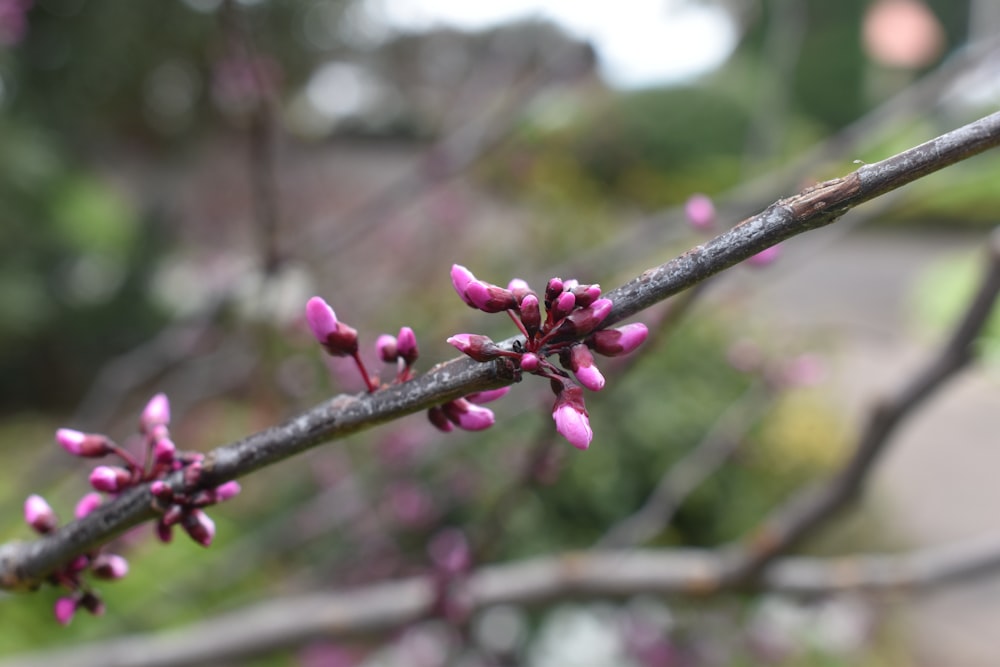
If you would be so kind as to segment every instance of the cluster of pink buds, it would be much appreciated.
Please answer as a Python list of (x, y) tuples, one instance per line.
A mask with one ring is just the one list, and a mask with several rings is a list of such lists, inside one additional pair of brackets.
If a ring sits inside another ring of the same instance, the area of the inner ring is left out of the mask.
[[(103, 504), (102, 492), (112, 497), (138, 485), (148, 483), (162, 514), (156, 525), (156, 534), (164, 543), (171, 540), (173, 526), (179, 524), (199, 544), (209, 546), (215, 534), (214, 524), (202, 508), (235, 496), (240, 490), (239, 483), (231, 481), (211, 489), (186, 491), (197, 486), (201, 474), (203, 454), (178, 451), (169, 434), (170, 403), (164, 394), (157, 394), (148, 403), (140, 416), (139, 430), (145, 453), (144, 462), (103, 434), (91, 434), (64, 428), (56, 432), (56, 440), (68, 453), (85, 458), (116, 457), (121, 465), (100, 465), (92, 470), (88, 480), (95, 491), (84, 495), (76, 505), (75, 516), (80, 520)], [(60, 623), (67, 624), (79, 607), (96, 614), (103, 613), (103, 603), (81, 578), (86, 570), (99, 579), (119, 579), (129, 571), (127, 561), (119, 555), (101, 553), (99, 549), (80, 556), (50, 576), (50, 582), (67, 588), (73, 593), (56, 601), (55, 616)], [(51, 533), (57, 526), (56, 516), (47, 502), (37, 494), (25, 500), (25, 521), (40, 534)], [(166, 479), (176, 473), (182, 481), (181, 489), (176, 491)]]
[[(451, 272), (452, 283), (462, 300), (471, 307), (490, 313), (507, 312), (525, 339), (516, 341), (512, 350), (505, 349), (484, 335), (463, 333), (450, 336), (448, 342), (476, 361), (484, 362), (503, 357), (515, 359), (522, 371), (547, 378), (556, 397), (552, 413), (558, 432), (579, 450), (588, 448), (593, 436), (581, 386), (593, 391), (603, 389), (605, 379), (595, 364), (593, 352), (606, 356), (619, 356), (633, 351), (647, 338), (648, 331), (644, 324), (636, 323), (613, 329), (597, 329), (611, 311), (612, 301), (602, 297), (599, 285), (582, 284), (574, 280), (550, 279), (541, 298), (523, 280), (513, 279), (506, 288), (477, 279), (465, 266), (453, 265)], [(557, 355), (561, 368), (548, 360), (550, 355)]]
[[(357, 330), (339, 321), (334, 311), (323, 298), (316, 296), (308, 300), (306, 307), (306, 320), (315, 338), (331, 356), (352, 358), (369, 391), (373, 392), (381, 386), (379, 378), (369, 373), (360, 355)], [(490, 427), (496, 421), (493, 412), (480, 404), (497, 399), (506, 393), (509, 388), (476, 393), (432, 408), (427, 412), (432, 425), (445, 432), (451, 432), (455, 425), (464, 430), (477, 431)], [(407, 382), (415, 376), (413, 366), (419, 355), (415, 332), (409, 327), (403, 326), (396, 336), (382, 334), (377, 337), (375, 344), (376, 354), (383, 363), (396, 365), (395, 383)]]
[[(95, 615), (101, 615), (106, 610), (103, 601), (88, 585), (82, 576), (87, 573), (100, 580), (118, 580), (128, 573), (128, 561), (118, 554), (102, 553), (99, 549), (79, 556), (49, 575), (50, 582), (68, 589), (71, 594), (58, 598), (54, 606), (54, 614), (60, 624), (67, 625), (78, 609), (82, 608)], [(46, 500), (38, 495), (30, 495), (24, 503), (25, 521), (38, 533), (44, 535), (52, 532), (57, 528), (58, 522), (56, 515)], [(76, 507), (75, 516), (80, 519), (102, 502), (99, 494), (91, 493), (83, 497)]]

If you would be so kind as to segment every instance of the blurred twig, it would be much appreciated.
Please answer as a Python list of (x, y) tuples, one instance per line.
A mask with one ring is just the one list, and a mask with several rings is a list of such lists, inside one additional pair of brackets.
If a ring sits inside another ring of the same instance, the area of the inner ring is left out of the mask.
[[(775, 202), (761, 213), (739, 223), (730, 230), (668, 262), (648, 270), (626, 284), (606, 294), (615, 304), (602, 326), (610, 326), (708, 278), (789, 237), (830, 224), (853, 207), (1000, 144), (1000, 113), (993, 114), (877, 163), (866, 165), (840, 178), (809, 187), (798, 194)], [(419, 378), (369, 394), (338, 397), (276, 426), (209, 452), (198, 487), (210, 487), (273, 464), (315, 446), (473, 392), (511, 384), (517, 379), (516, 369), (504, 362), (478, 364), (465, 357), (441, 364)], [(61, 564), (153, 516), (152, 495), (146, 485), (133, 488), (84, 517), (32, 542), (0, 545), (0, 588), (23, 589), (35, 586)], [(944, 364), (930, 368), (927, 384), (917, 385), (905, 398), (913, 404), (925, 397), (940, 375), (945, 376), (954, 369)], [(753, 550), (757, 564), (765, 564), (773, 551), (757, 545)], [(890, 407), (882, 418), (890, 429), (901, 416)], [(960, 366), (967, 360), (968, 349), (955, 346)], [(184, 487), (180, 474), (169, 482), (177, 489)], [(959, 332), (971, 336), (972, 323)], [(753, 574), (756, 568), (749, 568), (740, 575)]]
[[(417, 577), (348, 591), (328, 592), (271, 600), (162, 633), (138, 635), (29, 655), (0, 662), (0, 667), (182, 667), (229, 662), (303, 644), (316, 639), (348, 639), (388, 633), (429, 616), (436, 598), (431, 577)], [(715, 589), (724, 578), (725, 558), (715, 551), (691, 549), (567, 553), (483, 568), (469, 575), (463, 590), (463, 601), (472, 612), (500, 604), (532, 605), (565, 598), (623, 598), (641, 594), (698, 596)], [(927, 548), (900, 555), (858, 555), (841, 558), (786, 557), (774, 562), (758, 584), (766, 590), (794, 595), (817, 595), (853, 591), (894, 593), (913, 592), (994, 570), (1000, 565), (1000, 536), (991, 536), (944, 547)]]
[(988, 264), (977, 292), (954, 332), (935, 358), (894, 394), (884, 397), (873, 405), (866, 425), (848, 462), (832, 479), (805, 490), (777, 509), (758, 526), (743, 543), (732, 549), (735, 566), (727, 576), (732, 581), (745, 581), (754, 577), (774, 558), (789, 551), (858, 496), (879, 456), (886, 450), (897, 427), (950, 378), (965, 367), (974, 358), (974, 343), (988, 319), (1000, 290), (1000, 229), (992, 233), (988, 250)]

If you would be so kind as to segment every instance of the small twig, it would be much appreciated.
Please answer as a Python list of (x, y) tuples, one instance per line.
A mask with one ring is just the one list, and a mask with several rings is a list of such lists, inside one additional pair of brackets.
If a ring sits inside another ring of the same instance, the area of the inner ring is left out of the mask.
[[(721, 235), (605, 294), (615, 304), (602, 326), (615, 324), (732, 266), (787, 238), (831, 223), (857, 205), (1000, 144), (1000, 113), (996, 113), (877, 163), (864, 166), (846, 176), (809, 187), (793, 197), (777, 201), (760, 214), (747, 219)], [(501, 361), (479, 365), (465, 357), (441, 364), (419, 378), (369, 394), (337, 397), (280, 425), (209, 452), (198, 487), (214, 486), (287, 458), (320, 444), (477, 391), (505, 386), (516, 381), (515, 368)], [(30, 543), (10, 543), (0, 546), (0, 588), (23, 589), (38, 586), (47, 574), (72, 558), (106, 542), (131, 527), (154, 516), (149, 488), (135, 487), (86, 516)], [(766, 555), (757, 561), (766, 563), (768, 551), (757, 546), (753, 550)], [(885, 418), (891, 428), (896, 419)]]
[(878, 458), (886, 449), (897, 426), (925, 400), (973, 359), (975, 341), (988, 319), (1000, 290), (1000, 229), (991, 234), (987, 266), (980, 284), (963, 317), (937, 356), (894, 395), (888, 396), (875, 404), (851, 457), (842, 469), (830, 480), (802, 491), (776, 510), (757, 527), (744, 542), (733, 549), (733, 567), (728, 576), (735, 581), (745, 581), (759, 574), (771, 559), (789, 551), (857, 497)]
[[(321, 639), (354, 639), (386, 634), (427, 617), (436, 601), (431, 577), (416, 577), (348, 591), (311, 594), (268, 601), (162, 633), (136, 635), (0, 661), (0, 667), (175, 667), (227, 663)], [(726, 571), (725, 557), (717, 551), (690, 549), (567, 553), (483, 568), (468, 575), (462, 598), (471, 613), (497, 604), (536, 605), (564, 598), (625, 598), (636, 595), (676, 595), (697, 597), (718, 589)], [(787, 557), (774, 562), (758, 584), (761, 589), (792, 595), (812, 596), (857, 591), (872, 593), (917, 593), (932, 587), (996, 570), (1000, 565), (1000, 536), (989, 536), (949, 546), (920, 549), (903, 555), (859, 555), (843, 558)]]

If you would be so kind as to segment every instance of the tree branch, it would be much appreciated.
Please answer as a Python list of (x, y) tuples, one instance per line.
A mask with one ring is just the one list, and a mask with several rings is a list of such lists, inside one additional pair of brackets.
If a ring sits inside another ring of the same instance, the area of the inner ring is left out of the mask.
[[(437, 595), (431, 577), (415, 577), (349, 591), (311, 594), (268, 601), (166, 632), (131, 636), (1, 661), (0, 667), (180, 667), (227, 662), (295, 646), (317, 639), (354, 639), (391, 632), (432, 615)], [(566, 598), (625, 598), (635, 595), (664, 595), (697, 596), (720, 590), (726, 571), (725, 556), (716, 550), (689, 550), (574, 552), (483, 568), (469, 575), (461, 598), (471, 612), (500, 604), (533, 605)], [(995, 569), (1000, 565), (1000, 536), (990, 536), (943, 547), (926, 548), (900, 555), (861, 555), (839, 558), (788, 557), (773, 562), (757, 585), (762, 589), (792, 595), (824, 595), (853, 591), (876, 593), (914, 592)]]
[(885, 397), (873, 406), (865, 429), (860, 436), (852, 455), (843, 468), (830, 480), (802, 491), (776, 510), (757, 527), (744, 542), (733, 549), (734, 566), (729, 576), (733, 581), (751, 579), (759, 573), (771, 559), (787, 552), (857, 497), (878, 458), (886, 449), (897, 426), (927, 398), (973, 359), (975, 341), (988, 320), (1000, 289), (1000, 228), (992, 233), (988, 250), (988, 263), (977, 291), (959, 323), (936, 357), (893, 396)]
[[(877, 163), (864, 166), (846, 176), (807, 188), (798, 194), (776, 202), (762, 212), (739, 223), (734, 228), (606, 294), (615, 304), (603, 326), (610, 326), (692, 286), (787, 238), (831, 223), (857, 205), (1000, 144), (1000, 113), (996, 113)], [(503, 363), (478, 364), (462, 357), (439, 365), (415, 380), (370, 394), (350, 396), (343, 395), (295, 417), (285, 423), (209, 452), (200, 486), (213, 486), (272, 464), (317, 445), (476, 391), (512, 384), (517, 378), (516, 369)], [(65, 525), (51, 534), (29, 543), (9, 543), (0, 547), (0, 589), (24, 589), (38, 586), (46, 575), (64, 563), (154, 516), (148, 486), (133, 488), (82, 519)], [(181, 480), (171, 480), (179, 488)]]

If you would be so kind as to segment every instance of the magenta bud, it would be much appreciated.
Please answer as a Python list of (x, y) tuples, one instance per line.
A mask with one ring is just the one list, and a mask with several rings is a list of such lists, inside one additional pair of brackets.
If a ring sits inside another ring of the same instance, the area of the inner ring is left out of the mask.
[(77, 605), (77, 601), (71, 597), (59, 597), (54, 604), (54, 614), (58, 623), (64, 626), (68, 625), (71, 621), (76, 611)]
[(540, 305), (537, 297), (533, 294), (527, 294), (520, 300), (520, 318), (529, 337), (533, 336), (540, 330), (541, 324), (541, 320)]
[(564, 289), (564, 283), (559, 277), (554, 277), (548, 281), (545, 291), (545, 302), (547, 306), (557, 299)]
[(582, 390), (578, 387), (573, 385), (563, 386), (557, 397), (552, 414), (558, 431), (570, 444), (579, 449), (584, 450), (588, 448), (593, 437), (593, 433), (589, 423), (589, 418), (583, 399)]
[(49, 504), (40, 495), (32, 494), (25, 500), (24, 507), (24, 515), (26, 523), (39, 533), (44, 534), (48, 533), (55, 529), (57, 525), (57, 517)]
[(79, 555), (71, 561), (67, 566), (68, 570), (73, 573), (78, 573), (86, 569), (90, 564), (90, 558), (85, 555)]
[(429, 421), (438, 429), (443, 432), (450, 432), (455, 428), (441, 407), (436, 406), (429, 409), (427, 413)]
[(131, 474), (123, 468), (112, 466), (98, 466), (91, 473), (89, 479), (91, 486), (96, 490), (110, 493), (114, 493), (123, 489), (129, 485), (131, 480)]
[(183, 479), (186, 487), (196, 486), (200, 479), (202, 473), (203, 467), (201, 460), (194, 460), (183, 469)]
[(225, 483), (217, 487), (213, 491), (216, 502), (223, 502), (234, 497), (240, 493), (241, 487), (239, 483), (234, 480)]
[(450, 337), (445, 341), (473, 359), (480, 362), (490, 361), (499, 357), (501, 350), (489, 337), (477, 334), (460, 333)]
[(745, 260), (748, 265), (755, 267), (765, 267), (775, 262), (781, 254), (780, 245), (774, 245), (752, 256)]
[(587, 412), (581, 412), (568, 405), (562, 405), (553, 410), (553, 416), (557, 430), (570, 444), (579, 449), (584, 450), (588, 449), (593, 437), (593, 433), (589, 423)]
[(351, 356), (358, 352), (358, 335), (357, 330), (343, 323), (338, 323), (336, 332), (330, 335), (324, 345), (324, 349), (332, 356)]
[(404, 326), (400, 330), (397, 337), (398, 355), (405, 361), (407, 365), (411, 365), (415, 362), (419, 355), (416, 337), (414, 331), (409, 327)]
[(95, 492), (91, 492), (84, 495), (78, 502), (75, 507), (74, 514), (75, 518), (80, 519), (86, 516), (95, 510), (102, 502), (102, 496)]
[(518, 278), (514, 278), (508, 284), (507, 289), (513, 293), (518, 302), (521, 302), (525, 296), (532, 292), (528, 282)]
[(578, 335), (586, 333), (597, 327), (609, 314), (613, 305), (610, 299), (603, 298), (596, 301), (588, 307), (576, 310), (569, 314), (566, 319), (566, 324), (571, 333)]
[(397, 340), (394, 336), (387, 334), (380, 334), (376, 340), (375, 345), (377, 355), (384, 363), (394, 363), (397, 359), (398, 355)]
[(111, 452), (111, 442), (105, 436), (98, 434), (85, 434), (75, 430), (62, 428), (56, 431), (56, 441), (69, 453), (78, 456), (92, 458), (104, 456)]
[(470, 394), (464, 397), (467, 400), (473, 403), (482, 404), (494, 401), (506, 395), (509, 391), (511, 387), (507, 386), (492, 390), (487, 390)]
[(462, 398), (443, 404), (441, 407), (448, 419), (464, 430), (477, 431), (487, 429), (495, 423), (495, 416), (491, 410), (474, 404)]
[(140, 430), (144, 433), (148, 433), (155, 427), (168, 425), (170, 421), (170, 407), (168, 397), (163, 393), (159, 393), (152, 397), (145, 407), (140, 417)]
[(166, 510), (160, 520), (165, 526), (172, 526), (178, 523), (183, 518), (185, 510), (181, 505), (173, 504)]
[(643, 323), (631, 323), (618, 328), (600, 330), (593, 333), (587, 338), (587, 344), (597, 353), (611, 357), (627, 354), (633, 351), (648, 338), (648, 328)]
[(456, 291), (464, 302), (471, 307), (477, 307), (466, 294), (466, 290), (470, 283), (476, 280), (475, 275), (465, 267), (460, 265), (454, 264), (451, 270), (451, 277), (452, 283)]
[(164, 501), (169, 501), (173, 499), (174, 493), (170, 485), (161, 480), (155, 480), (150, 485), (150, 492), (157, 498)]
[(695, 194), (690, 197), (685, 204), (684, 210), (688, 223), (695, 229), (701, 231), (706, 231), (711, 230), (714, 225), (716, 216), (716, 211), (712, 199), (703, 194)]
[(504, 288), (477, 280), (469, 283), (466, 289), (466, 294), (475, 307), (487, 313), (495, 313), (518, 307), (518, 303), (513, 293)]
[(91, 592), (87, 592), (82, 595), (78, 603), (78, 606), (84, 608), (91, 614), (97, 616), (102, 616), (106, 610), (104, 602), (95, 594)]
[(561, 320), (571, 313), (576, 307), (576, 298), (572, 293), (567, 291), (560, 294), (553, 302), (550, 312), (552, 319), (557, 322)]
[(154, 527), (154, 531), (157, 538), (162, 543), (167, 544), (171, 542), (173, 537), (172, 526), (167, 524), (162, 520), (157, 521)]
[(156, 440), (153, 450), (154, 462), (162, 464), (168, 464), (174, 461), (176, 453), (176, 445), (168, 438), (162, 437)]
[(126, 559), (120, 555), (112, 554), (100, 554), (94, 559), (91, 569), (94, 575), (98, 578), (108, 580), (115, 580), (123, 578), (128, 572), (129, 567)]
[(601, 295), (601, 289), (599, 284), (592, 284), (590, 285), (581, 285), (574, 289), (573, 293), (576, 298), (576, 306), (579, 308), (585, 308), (593, 304)]
[(520, 367), (523, 371), (531, 373), (537, 371), (541, 364), (541, 360), (535, 353), (527, 352), (520, 355)]
[(307, 301), (306, 308), (306, 316), (307, 322), (316, 340), (322, 344), (326, 343), (327, 338), (337, 330), (338, 321), (334, 311), (325, 300), (318, 296), (314, 296)]
[(198, 509), (195, 509), (185, 514), (182, 520), (182, 526), (191, 538), (200, 545), (207, 547), (211, 545), (215, 535), (215, 525), (213, 520), (204, 512)]
[(595, 365), (593, 356), (589, 348), (582, 344), (576, 344), (563, 356), (564, 364), (568, 365), (582, 385), (592, 391), (598, 391), (602, 389), (605, 383), (605, 379)]

